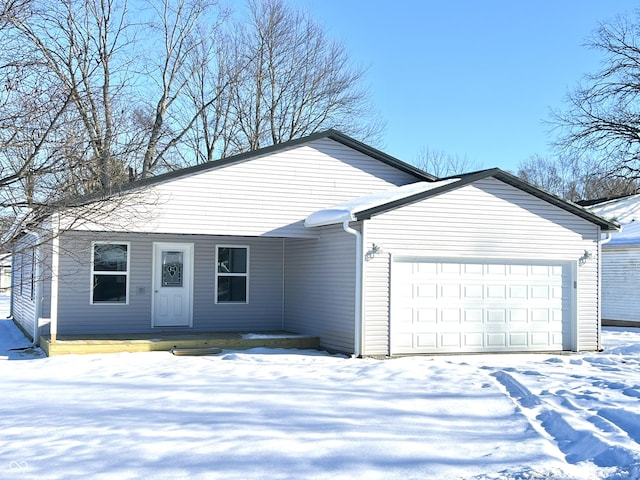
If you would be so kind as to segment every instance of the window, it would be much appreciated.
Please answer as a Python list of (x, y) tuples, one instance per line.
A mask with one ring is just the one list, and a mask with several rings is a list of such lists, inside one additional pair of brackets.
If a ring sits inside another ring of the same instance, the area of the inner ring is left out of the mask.
[(25, 260), (25, 256), (24, 251), (15, 257), (20, 260), (19, 261), (19, 295), (22, 296), (24, 295), (24, 276)]
[(249, 251), (248, 247), (228, 246), (218, 246), (216, 252), (216, 303), (248, 303), (248, 279)]
[(36, 259), (36, 250), (34, 246), (31, 251), (31, 261), (30, 284), (30, 299), (33, 300), (35, 299), (35, 281)]
[(92, 291), (91, 304), (105, 303), (118, 304), (126, 304), (128, 300), (129, 253), (129, 243), (93, 243), (92, 248)]

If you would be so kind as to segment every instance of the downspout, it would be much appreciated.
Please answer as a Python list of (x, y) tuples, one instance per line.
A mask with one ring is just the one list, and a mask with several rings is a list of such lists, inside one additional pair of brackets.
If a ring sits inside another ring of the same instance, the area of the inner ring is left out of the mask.
[(362, 287), (363, 257), (363, 242), (361, 233), (349, 226), (349, 220), (345, 220), (343, 223), (343, 228), (345, 232), (355, 236), (356, 238), (356, 260), (355, 283), (355, 292), (354, 339), (354, 356), (357, 358), (361, 356), (362, 316), (362, 309), (363, 291)]
[(598, 261), (597, 265), (598, 271), (598, 289), (597, 298), (598, 296), (597, 305), (598, 311), (600, 318), (598, 325), (597, 350), (602, 351), (603, 350), (602, 343), (602, 246), (610, 241), (612, 237), (610, 232), (605, 232), (605, 238), (600, 240), (598, 243)]

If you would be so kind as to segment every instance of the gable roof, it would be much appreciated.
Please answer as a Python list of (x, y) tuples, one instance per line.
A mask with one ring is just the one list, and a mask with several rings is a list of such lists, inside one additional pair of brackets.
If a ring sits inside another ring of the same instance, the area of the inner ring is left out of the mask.
[(362, 197), (321, 210), (310, 215), (305, 221), (305, 226), (312, 227), (341, 223), (346, 220), (353, 221), (367, 220), (373, 216), (457, 189), (483, 179), (492, 177), (530, 194), (597, 225), (605, 231), (618, 231), (621, 227), (616, 223), (605, 219), (571, 202), (562, 199), (530, 184), (507, 172), (494, 168), (447, 178), (425, 184), (422, 182), (392, 189), (384, 193)]
[(170, 172), (132, 182), (123, 186), (121, 190), (128, 190), (162, 182), (185, 176), (191, 175), (205, 171), (218, 169), (231, 165), (247, 162), (266, 155), (293, 148), (322, 139), (329, 139), (355, 150), (399, 170), (414, 176), (419, 180), (426, 181), (435, 181), (436, 177), (413, 165), (409, 164), (333, 129), (325, 130), (303, 137), (251, 151)]

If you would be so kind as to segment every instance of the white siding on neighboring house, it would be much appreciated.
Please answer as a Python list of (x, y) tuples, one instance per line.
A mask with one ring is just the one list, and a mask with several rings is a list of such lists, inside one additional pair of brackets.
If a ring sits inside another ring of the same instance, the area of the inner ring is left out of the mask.
[(611, 246), (604, 244), (602, 258), (602, 275), (603, 279), (602, 294), (602, 318), (606, 320), (633, 321), (640, 323), (640, 265), (640, 245), (629, 245)]
[(355, 255), (356, 237), (345, 232), (340, 225), (314, 229), (319, 236), (315, 239), (288, 239), (285, 243), (285, 254), (287, 269), (285, 273), (285, 329), (300, 333), (306, 333), (319, 336), (322, 348), (349, 353), (354, 352), (355, 308)]
[[(133, 196), (133, 205), (122, 207), (104, 216), (101, 222), (109, 224), (109, 230), (129, 230), (138, 232), (169, 233), (190, 233), (224, 235), (299, 237), (311, 237), (316, 234), (303, 226), (303, 220), (312, 212), (345, 200), (396, 186), (415, 182), (419, 179), (332, 140), (322, 139), (307, 144), (272, 153), (246, 161), (170, 180), (150, 187), (145, 198), (139, 195)], [(76, 228), (91, 229), (105, 229), (87, 224)]]
[(11, 269), (11, 259), (10, 255), (5, 257), (0, 257), (0, 296), (10, 296), (12, 278)]
[(598, 346), (598, 313), (597, 309), (598, 273), (597, 243), (600, 229), (591, 223), (496, 179), (487, 178), (461, 188), (376, 216), (365, 222), (365, 253), (374, 243), (382, 248), (382, 253), (365, 263), (364, 331), (365, 343), (363, 355), (383, 355), (388, 353), (389, 321), (389, 280), (390, 255), (406, 255), (420, 257), (456, 259), (551, 260), (577, 263), (586, 249), (592, 256), (584, 265), (577, 267), (578, 303), (577, 346), (582, 350), (595, 350)]

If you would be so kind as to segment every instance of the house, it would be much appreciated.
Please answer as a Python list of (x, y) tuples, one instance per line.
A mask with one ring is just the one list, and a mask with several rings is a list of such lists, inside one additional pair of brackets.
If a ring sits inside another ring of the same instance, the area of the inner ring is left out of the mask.
[(612, 233), (610, 240), (602, 245), (602, 322), (607, 325), (640, 325), (640, 302), (638, 298), (638, 285), (640, 285), (640, 195), (635, 194), (596, 204), (588, 207), (593, 212), (622, 224), (622, 231)]
[(0, 296), (9, 296), (11, 291), (11, 254), (2, 254), (0, 257)]
[(538, 189), (497, 168), (441, 180), (336, 131), (328, 131), (245, 154), (139, 181), (106, 201), (87, 202), (83, 207), (56, 211), (37, 229), (25, 233), (18, 244), (22, 272), (33, 272), (34, 283), (14, 292), (12, 318), (35, 339), (47, 334), (53, 343), (62, 335), (131, 334), (286, 331), (319, 336), (321, 348), (363, 356), (382, 356), (414, 353), (599, 350), (599, 260), (601, 232), (616, 230), (618, 225)]

